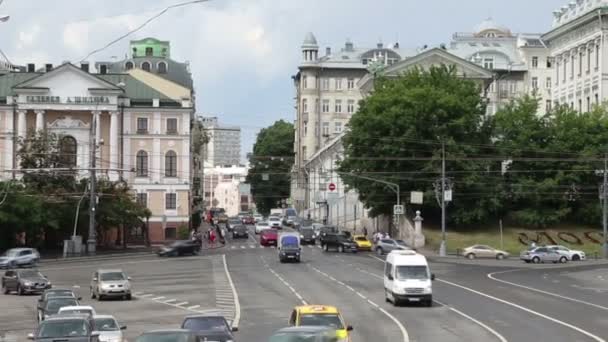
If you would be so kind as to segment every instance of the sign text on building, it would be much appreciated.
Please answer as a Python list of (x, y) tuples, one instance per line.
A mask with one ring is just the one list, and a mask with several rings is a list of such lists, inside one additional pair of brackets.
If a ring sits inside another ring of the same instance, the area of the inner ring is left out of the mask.
[(109, 104), (110, 102), (109, 98), (104, 96), (75, 96), (62, 98), (58, 96), (37, 96), (26, 96), (26, 102), (29, 103), (59, 104)]

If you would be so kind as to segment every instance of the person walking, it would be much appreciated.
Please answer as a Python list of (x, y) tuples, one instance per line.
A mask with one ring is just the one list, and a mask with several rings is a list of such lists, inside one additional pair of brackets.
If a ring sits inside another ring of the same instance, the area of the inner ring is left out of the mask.
[(216, 234), (214, 230), (212, 229), (211, 228), (209, 232), (209, 236), (210, 246), (213, 248), (215, 246)]
[(368, 234), (367, 228), (364, 226), (362, 231), (364, 236), (367, 238)]

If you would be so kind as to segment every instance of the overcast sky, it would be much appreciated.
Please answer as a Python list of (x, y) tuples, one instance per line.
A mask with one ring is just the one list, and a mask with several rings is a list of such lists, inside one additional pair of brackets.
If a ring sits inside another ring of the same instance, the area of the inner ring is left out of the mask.
[[(223, 123), (242, 126), (243, 132), (243, 156), (251, 149), (257, 131), (279, 119), (295, 120), (292, 75), (296, 73), (300, 55), (299, 48), (306, 32), (314, 31), (322, 51), (328, 46), (339, 49), (349, 37), (356, 46), (374, 46), (380, 39), (388, 45), (398, 41), (403, 48), (448, 43), (453, 32), (471, 32), (475, 26), (488, 17), (516, 32), (546, 32), (550, 27), (553, 10), (565, 4), (564, 0), (254, 0), (212, 0), (169, 12), (133, 36), (92, 57), (90, 62), (124, 57), (128, 50), (128, 40), (151, 36), (172, 42), (172, 57), (179, 61), (190, 61), (194, 78), (198, 113), (218, 116)], [(167, 6), (185, 0), (4, 0), (0, 12), (11, 16), (10, 22), (0, 23), (0, 47), (14, 64), (76, 62), (93, 50), (124, 34)]]

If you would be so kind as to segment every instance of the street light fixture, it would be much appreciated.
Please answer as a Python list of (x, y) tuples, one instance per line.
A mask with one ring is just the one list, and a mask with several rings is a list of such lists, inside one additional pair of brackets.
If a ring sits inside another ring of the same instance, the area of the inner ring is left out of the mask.
[(5, 16), (0, 16), (0, 22), (7, 22), (10, 18), (10, 16), (8, 15), (3, 15)]

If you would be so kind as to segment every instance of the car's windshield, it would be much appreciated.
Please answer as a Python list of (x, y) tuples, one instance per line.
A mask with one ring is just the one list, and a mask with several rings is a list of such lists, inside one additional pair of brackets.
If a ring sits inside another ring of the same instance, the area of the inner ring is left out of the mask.
[(18, 255), (19, 251), (15, 249), (8, 249), (4, 254), (4, 256), (9, 257), (14, 257)]
[(351, 242), (351, 240), (345, 236), (341, 235), (337, 235), (337, 237), (338, 241), (343, 242)]
[(311, 228), (301, 228), (301, 232), (304, 233), (312, 233), (315, 231)]
[(396, 278), (399, 280), (404, 280), (415, 279), (424, 280), (429, 278), (429, 274), (427, 266), (396, 266)]
[(329, 326), (338, 329), (343, 329), (343, 325), (340, 317), (336, 314), (304, 314), (300, 316), (300, 325), (305, 326)]
[(32, 270), (22, 270), (24, 271), (20, 271), (20, 276), (26, 278), (34, 278), (38, 277), (42, 278), (43, 277), (42, 274), (36, 271)]
[(158, 333), (148, 334), (142, 335), (136, 338), (135, 342), (189, 342), (189, 335), (184, 333), (174, 332), (169, 332), (167, 333)]
[(207, 317), (203, 318), (190, 318), (185, 320), (183, 324), (183, 328), (194, 331), (227, 331), (228, 329), (226, 321), (223, 317)]
[(334, 332), (333, 334), (320, 332), (319, 333), (305, 332), (282, 332), (278, 333), (270, 337), (270, 342), (337, 342), (338, 338)]
[(269, 225), (268, 222), (260, 222), (256, 225), (261, 226), (267, 226)]
[(169, 247), (174, 247), (172, 248), (178, 247), (184, 245), (184, 242), (182, 241), (176, 241), (171, 243), (170, 242)]
[(359, 237), (355, 237), (355, 240), (358, 241), (368, 241), (367, 238), (361, 236)]
[(407, 247), (407, 244), (402, 240), (394, 240), (397, 244), (402, 246)]
[(40, 338), (50, 338), (73, 337), (79, 337), (88, 336), (89, 332), (88, 324), (83, 320), (62, 320), (60, 321), (48, 321), (42, 322), (39, 328), (37, 336)]
[(124, 280), (125, 278), (124, 274), (121, 272), (108, 272), (106, 273), (101, 273), (100, 278), (103, 281), (117, 281)]
[(47, 293), (46, 292), (46, 296), (47, 298), (60, 297), (67, 296), (74, 297), (74, 293), (70, 290), (55, 290)]
[(120, 330), (120, 329), (116, 322), (113, 318), (95, 318), (94, 321), (95, 326), (95, 330), (100, 331), (116, 331)]
[(64, 310), (60, 309), (61, 314), (78, 314), (93, 315), (93, 313), (91, 309), (72, 309)]
[(57, 299), (59, 298), (54, 298), (50, 300), (49, 300), (46, 305), (46, 310), (50, 312), (57, 312), (61, 307), (70, 306), (74, 306), (78, 305), (78, 303), (75, 299), (71, 298), (65, 298)]

